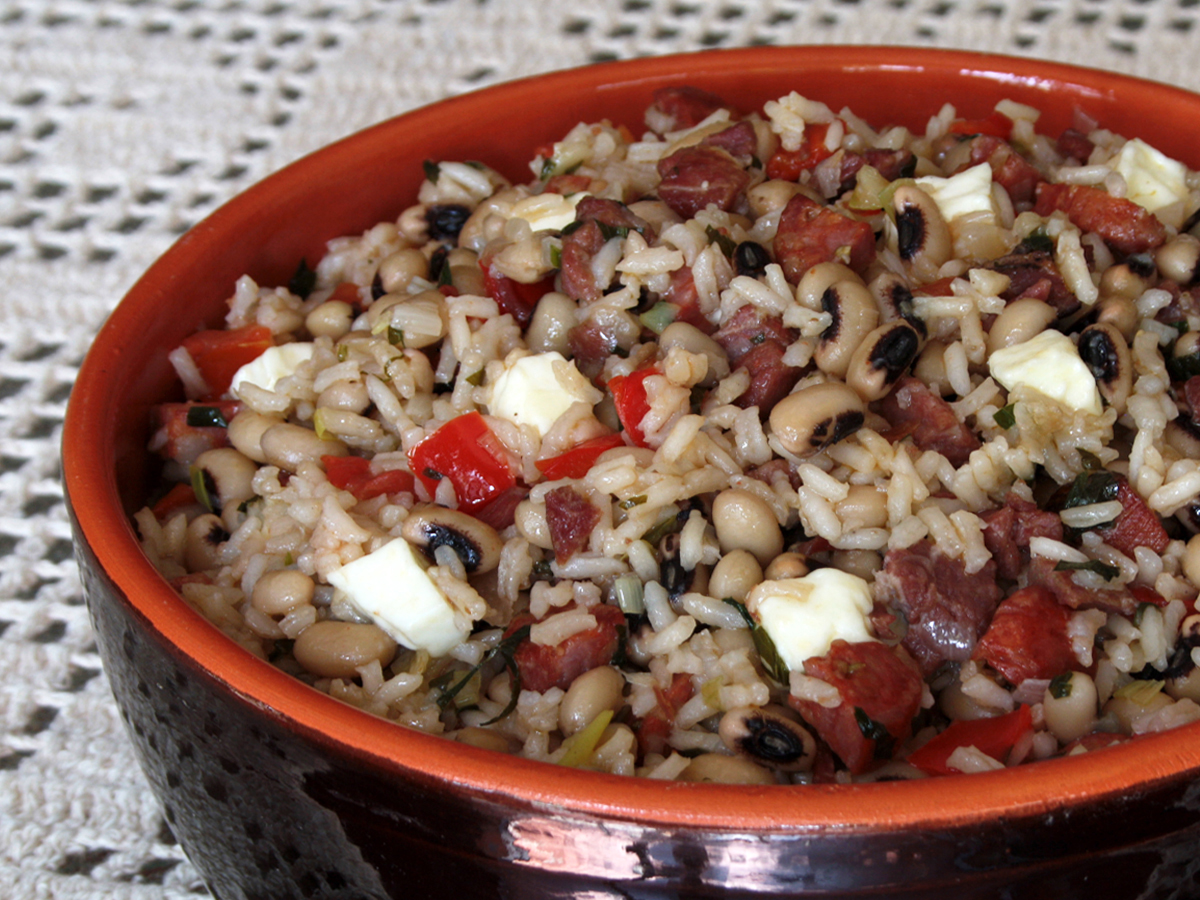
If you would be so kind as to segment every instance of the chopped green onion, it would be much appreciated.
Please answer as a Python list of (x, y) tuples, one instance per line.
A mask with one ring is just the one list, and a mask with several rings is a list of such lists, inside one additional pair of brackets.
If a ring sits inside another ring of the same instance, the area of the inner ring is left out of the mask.
[(1119, 568), (1093, 559), (1085, 562), (1079, 562), (1059, 561), (1056, 565), (1054, 571), (1088, 571), (1099, 575), (1106, 580), (1112, 580), (1120, 574)]
[(324, 440), (328, 432), (326, 428), (324, 410), (323, 408), (319, 408), (314, 412), (312, 420), (315, 433), (319, 439)]
[(1166, 681), (1158, 680), (1134, 680), (1114, 691), (1114, 696), (1130, 700), (1141, 706), (1147, 706), (1161, 693)]
[(628, 236), (631, 229), (627, 226), (613, 226), (603, 222), (596, 220), (596, 223), (605, 241), (610, 240), (615, 237), (623, 238)]
[(1185, 381), (1200, 374), (1200, 353), (1194, 353), (1176, 357), (1173, 352), (1166, 354), (1166, 366), (1170, 377), (1173, 382)]
[(405, 348), (404, 338), (404, 333), (402, 329), (396, 328), (389, 324), (387, 327), (387, 338), (390, 345)]
[(640, 615), (645, 612), (644, 599), (644, 587), (640, 578), (633, 574), (624, 574), (616, 578), (613, 583), (613, 592), (620, 610), (628, 615)]
[(350, 353), (350, 349), (348, 344), (339, 344), (336, 351), (336, 355), (339, 362), (343, 362), (347, 360)]
[(789, 684), (790, 670), (780, 656), (774, 643), (768, 632), (753, 617), (745, 606), (732, 598), (724, 598), (724, 602), (734, 607), (746, 622), (766, 674), (777, 682), (784, 685)]
[(993, 415), (994, 421), (998, 426), (1007, 430), (1013, 427), (1016, 423), (1014, 411), (1015, 403), (1011, 403), (995, 411)]
[(210, 512), (216, 511), (210, 491), (211, 482), (210, 477), (203, 468), (193, 465), (189, 470), (191, 485), (198, 501)]
[(716, 244), (723, 254), (727, 259), (731, 258), (736, 250), (736, 242), (713, 226), (710, 225), (705, 228), (705, 234), (711, 243)]
[(722, 710), (722, 706), (720, 702), (720, 690), (724, 685), (726, 680), (723, 675), (719, 675), (704, 682), (701, 689), (701, 695), (707, 705), (713, 709)]
[(562, 264), (562, 249), (561, 244), (555, 243), (549, 244), (549, 259), (551, 267), (555, 269), (561, 268)]
[(192, 427), (219, 427), (223, 428), (229, 426), (220, 408), (208, 406), (191, 406), (187, 412), (187, 426)]
[(644, 533), (641, 538), (652, 546), (657, 546), (662, 538), (676, 530), (678, 523), (677, 511), (672, 510), (667, 517), (661, 519), (653, 526)]
[(874, 755), (876, 759), (887, 759), (891, 757), (894, 743), (894, 738), (885, 726), (869, 717), (862, 708), (855, 706), (854, 713), (856, 722), (864, 738), (875, 742)]
[(1049, 253), (1055, 250), (1055, 242), (1048, 234), (1044, 226), (1038, 226), (1021, 241), (1016, 252), (1044, 252)]
[(647, 311), (639, 315), (639, 320), (643, 326), (656, 334), (661, 335), (666, 328), (675, 321), (677, 310), (675, 305), (665, 301), (659, 301)]
[(485, 369), (480, 369), (465, 377), (465, 381), (473, 386), (477, 387), (483, 384), (485, 377)]
[(293, 555), (291, 551), (287, 551), (284, 558), (285, 566), (289, 566), (293, 565), (295, 561)]
[(604, 732), (612, 720), (614, 710), (606, 709), (600, 712), (587, 726), (564, 741), (565, 752), (557, 762), (561, 765), (574, 768), (581, 768), (589, 763)]
[(643, 504), (648, 501), (647, 495), (636, 495), (618, 503), (619, 509), (626, 510)]
[(1071, 696), (1072, 690), (1072, 672), (1066, 672), (1057, 676), (1051, 680), (1048, 686), (1048, 690), (1051, 696), (1056, 699), (1064, 699)]

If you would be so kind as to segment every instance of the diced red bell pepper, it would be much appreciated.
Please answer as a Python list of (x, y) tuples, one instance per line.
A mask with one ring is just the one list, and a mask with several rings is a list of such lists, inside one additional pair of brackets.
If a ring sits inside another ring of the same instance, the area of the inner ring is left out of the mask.
[(342, 282), (335, 289), (331, 295), (327, 298), (326, 302), (333, 301), (338, 301), (346, 303), (352, 307), (357, 311), (362, 311), (363, 306), (361, 294), (359, 286), (351, 282)]
[(972, 747), (1003, 763), (1015, 744), (1033, 726), (1030, 706), (1022, 705), (1012, 712), (991, 718), (956, 721), (908, 757), (908, 762), (929, 775), (945, 775), (960, 771), (949, 766), (948, 759), (955, 750), (961, 747)]
[(809, 124), (805, 126), (803, 141), (797, 150), (789, 151), (779, 148), (768, 161), (766, 171), (768, 178), (795, 182), (803, 172), (811, 169), (833, 154), (826, 145), (826, 137), (830, 126), (826, 123), (820, 124)]
[(399, 469), (388, 470), (372, 475), (369, 462), (366, 458), (351, 456), (325, 456), (321, 457), (328, 481), (340, 490), (349, 490), (359, 502), (372, 499), (381, 495), (413, 491), (415, 484), (414, 476), (410, 473)]
[(584, 476), (600, 456), (606, 451), (624, 444), (621, 434), (609, 434), (585, 440), (557, 456), (535, 462), (536, 468), (549, 480), (556, 480), (566, 478), (580, 478)]
[(625, 431), (638, 447), (647, 447), (645, 435), (639, 424), (649, 411), (649, 404), (645, 381), (648, 377), (657, 373), (653, 366), (635, 371), (627, 376), (614, 376), (607, 384), (608, 391), (612, 394), (618, 416)]
[(994, 136), (1006, 140), (1010, 138), (1013, 125), (1012, 120), (1000, 113), (994, 111), (986, 117), (974, 119), (957, 119), (949, 125), (947, 131), (952, 134), (967, 136), (981, 134)]
[(542, 296), (554, 289), (555, 272), (534, 283), (522, 283), (496, 272), (492, 267), (490, 257), (480, 258), (479, 264), (483, 275), (486, 294), (496, 302), (501, 312), (510, 314), (516, 322), (523, 327), (529, 323), (538, 302)]
[(410, 449), (408, 456), (410, 468), (432, 497), (441, 478), (448, 478), (454, 487), (460, 508), (467, 512), (475, 511), (514, 486), (517, 481), (509, 466), (504, 449), (479, 412), (471, 412), (450, 420)]
[(199, 502), (190, 483), (176, 483), (168, 492), (153, 505), (152, 510), (155, 517), (161, 522), (165, 521), (181, 510)]
[(203, 377), (208, 389), (207, 399), (217, 398), (225, 393), (238, 369), (257, 358), (266, 350), (274, 345), (271, 331), (267, 326), (251, 325), (231, 330), (206, 330), (188, 336), (182, 343)]
[(657, 703), (636, 726), (637, 739), (643, 756), (648, 753), (663, 754), (667, 747), (667, 743), (677, 712), (693, 695), (694, 687), (690, 676), (685, 673), (675, 673), (667, 689), (655, 688)]

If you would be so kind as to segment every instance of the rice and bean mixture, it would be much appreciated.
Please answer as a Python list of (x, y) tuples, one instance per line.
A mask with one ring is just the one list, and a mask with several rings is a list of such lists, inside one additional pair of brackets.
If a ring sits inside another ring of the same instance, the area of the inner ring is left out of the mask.
[(1082, 114), (1060, 135), (1038, 133), (1038, 110), (1006, 100), (979, 120), (944, 105), (918, 134), (792, 93), (749, 112), (696, 88), (660, 89), (641, 123), (581, 123), (555, 144), (531, 149), (531, 178), (514, 185), (481, 160), (429, 160), (415, 205), (360, 235), (332, 240), (323, 259), (302, 261), (288, 286), (236, 282), (223, 330), (195, 333), (170, 355), (188, 399), (159, 408), (152, 448), (164, 457), (164, 492), (135, 518), (146, 552), (189, 603), (243, 647), (328, 694), (403, 725), (505, 753), (628, 776), (747, 783), (845, 782), (975, 772), (1092, 750), (1200, 719), (1200, 303), (1199, 176), (1146, 143), (1111, 133)]

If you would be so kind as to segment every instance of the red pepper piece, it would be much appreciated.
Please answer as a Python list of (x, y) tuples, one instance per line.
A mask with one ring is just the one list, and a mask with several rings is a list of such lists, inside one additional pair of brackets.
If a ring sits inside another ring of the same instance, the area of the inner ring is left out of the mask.
[(503, 447), (477, 411), (450, 420), (412, 448), (408, 454), (410, 469), (432, 497), (441, 478), (448, 478), (454, 487), (460, 508), (467, 512), (473, 512), (515, 485), (516, 480), (509, 466)]
[(944, 775), (960, 771), (949, 766), (948, 759), (957, 748), (972, 746), (989, 756), (1003, 763), (1016, 742), (1032, 727), (1032, 714), (1029, 706), (1021, 705), (1011, 713), (991, 718), (955, 721), (945, 730), (909, 756), (908, 762), (930, 775)]
[(825, 144), (829, 124), (806, 124), (802, 144), (796, 151), (788, 151), (780, 147), (768, 161), (766, 171), (768, 178), (789, 181), (797, 181), (803, 171), (810, 170), (833, 154)]
[(485, 257), (479, 260), (487, 295), (497, 302), (501, 312), (509, 314), (522, 326), (527, 325), (532, 317), (535, 307), (543, 295), (554, 289), (555, 273), (534, 283), (522, 283), (493, 270), (490, 259)]
[(947, 129), (949, 133), (959, 135), (989, 135), (1008, 140), (1011, 134), (1013, 124), (1012, 120), (1000, 113), (994, 111), (986, 117), (973, 119), (962, 119), (956, 120), (949, 125)]
[(349, 456), (321, 456), (322, 462), (325, 468), (327, 480), (340, 490), (349, 490), (359, 502), (372, 499), (381, 495), (412, 491), (415, 486), (415, 479), (411, 473), (401, 470), (386, 470), (376, 474), (372, 474), (369, 461), (361, 457)]
[(685, 673), (675, 673), (667, 689), (655, 688), (655, 693), (658, 703), (643, 718), (636, 728), (638, 743), (643, 756), (649, 753), (663, 754), (667, 748), (667, 742), (678, 710), (693, 696), (694, 688), (691, 678)]
[(657, 373), (654, 368), (648, 367), (634, 372), (627, 376), (616, 376), (609, 380), (607, 387), (613, 398), (620, 422), (636, 446), (647, 447), (645, 435), (639, 424), (649, 411), (649, 405), (645, 382), (646, 378)]
[(239, 329), (202, 331), (185, 338), (182, 344), (199, 370), (208, 388), (207, 399), (218, 398), (228, 390), (233, 377), (240, 368), (255, 359), (274, 344), (271, 331), (267, 326), (251, 325)]
[(585, 440), (557, 456), (535, 462), (536, 468), (549, 480), (556, 480), (566, 478), (581, 478), (588, 472), (601, 454), (610, 449), (625, 445), (620, 434), (609, 434)]
[(161, 522), (165, 521), (171, 517), (180, 510), (199, 502), (192, 487), (189, 483), (177, 483), (151, 508), (155, 517)]

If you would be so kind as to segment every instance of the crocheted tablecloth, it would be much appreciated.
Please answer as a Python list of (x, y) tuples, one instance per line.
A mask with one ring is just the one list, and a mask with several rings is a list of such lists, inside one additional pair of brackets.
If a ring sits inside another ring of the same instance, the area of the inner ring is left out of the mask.
[(83, 602), (59, 480), (59, 434), (72, 381), (93, 333), (136, 277), (182, 233), (232, 195), (304, 153), (386, 117), (432, 101), (511, 78), (602, 60), (763, 43), (855, 43), (955, 47), (1041, 57), (1113, 69), (1200, 90), (1200, 72), (1191, 59), (1200, 26), (1199, 0), (616, 0), (582, 3), (577, 0), (231, 0), (217, 4), (176, 0), (4, 0), (0, 10), (0, 173), (0, 887), (0, 894), (17, 898), (174, 898), (208, 893), (175, 841), (139, 771), (101, 669)]

